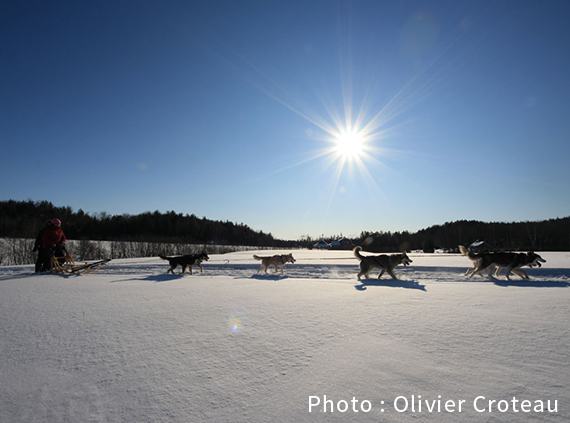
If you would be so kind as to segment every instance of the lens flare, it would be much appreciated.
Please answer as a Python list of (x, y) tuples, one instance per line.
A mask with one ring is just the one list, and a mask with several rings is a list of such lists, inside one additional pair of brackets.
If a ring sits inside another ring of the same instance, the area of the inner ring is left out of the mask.
[(229, 329), (231, 333), (235, 334), (239, 333), (243, 330), (244, 326), (242, 318), (236, 315), (234, 315), (229, 318), (227, 323)]

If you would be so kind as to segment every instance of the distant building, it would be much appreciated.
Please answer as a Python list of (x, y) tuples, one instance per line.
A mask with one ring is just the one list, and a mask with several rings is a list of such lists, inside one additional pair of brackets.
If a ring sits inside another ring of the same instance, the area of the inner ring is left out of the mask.
[(341, 243), (337, 240), (335, 240), (330, 243), (330, 247), (331, 249), (340, 250), (341, 248)]
[(318, 249), (330, 249), (331, 247), (332, 246), (324, 241), (319, 241), (318, 243), (314, 244), (313, 248)]
[(351, 250), (354, 248), (354, 244), (349, 239), (345, 238), (341, 238), (341, 239), (333, 241), (331, 244), (331, 248), (333, 249), (342, 250)]
[(354, 248), (353, 242), (346, 238), (342, 238), (337, 240), (332, 241), (330, 244), (322, 240), (315, 244), (314, 244), (313, 248), (319, 249), (340, 250), (350, 250)]

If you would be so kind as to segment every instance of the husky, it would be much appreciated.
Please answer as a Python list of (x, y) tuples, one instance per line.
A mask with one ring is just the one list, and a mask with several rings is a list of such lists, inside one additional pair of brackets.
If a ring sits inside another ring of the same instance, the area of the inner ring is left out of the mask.
[(473, 262), (473, 266), (470, 268), (465, 272), (465, 276), (467, 276), (472, 277), (474, 273), (482, 259), (484, 253), (476, 253), (469, 250), (465, 247), (463, 245), (459, 245), (459, 249), (462, 255), (466, 256), (468, 258)]
[[(529, 279), (528, 274), (520, 267), (525, 266), (533, 267), (536, 266), (541, 267), (541, 263), (547, 262), (541, 256), (533, 252), (521, 253), (506, 252), (486, 253), (473, 253), (463, 246), (459, 246), (461, 253), (470, 259), (473, 263), (473, 267), (467, 270), (466, 274), (471, 278), (475, 274), (482, 276), (484, 271), (488, 269), (488, 275), (493, 278), (499, 275), (501, 269), (506, 268), (506, 272), (505, 276), (506, 280), (510, 280), (509, 276), (511, 272), (524, 279)], [(497, 269), (493, 275), (495, 268)]]
[(353, 251), (356, 258), (360, 260), (360, 271), (358, 275), (359, 280), (364, 275), (367, 279), (370, 272), (375, 268), (382, 269), (378, 277), (379, 279), (386, 271), (394, 279), (398, 279), (394, 273), (395, 267), (401, 264), (406, 266), (413, 262), (407, 255), (406, 253), (387, 255), (385, 254), (373, 256), (374, 255), (364, 256), (360, 254), (362, 247), (360, 246), (356, 246)]
[(192, 266), (197, 266), (203, 273), (203, 269), (201, 265), (202, 262), (210, 259), (206, 252), (201, 252), (203, 253), (190, 255), (173, 256), (169, 256), (159, 255), (160, 258), (164, 260), (168, 260), (171, 267), (167, 272), (167, 274), (170, 273), (174, 274), (174, 270), (179, 264), (182, 268), (181, 274), (185, 273), (186, 267), (189, 267), (190, 274), (192, 274)]
[(254, 260), (261, 260), (261, 266), (258, 270), (257, 274), (263, 269), (267, 274), (267, 269), (271, 266), (275, 266), (275, 273), (277, 273), (280, 266), (282, 275), (283, 273), (283, 268), (286, 263), (294, 263), (297, 261), (293, 257), (292, 253), (288, 254), (285, 254), (269, 256), (261, 256), (253, 255)]
[(482, 275), (482, 273), (485, 269), (489, 269), (489, 273), (490, 275), (497, 266), (497, 269), (492, 277), (498, 277), (500, 272), (504, 268), (506, 268), (506, 272), (505, 276), (506, 280), (510, 280), (509, 276), (511, 272), (524, 279), (529, 279), (528, 274), (520, 267), (525, 266), (533, 267), (536, 266), (541, 267), (541, 263), (547, 262), (541, 256), (533, 252), (521, 253), (508, 253), (495, 253), (489, 258), (485, 257), (481, 260), (480, 267), (481, 268), (473, 272)]

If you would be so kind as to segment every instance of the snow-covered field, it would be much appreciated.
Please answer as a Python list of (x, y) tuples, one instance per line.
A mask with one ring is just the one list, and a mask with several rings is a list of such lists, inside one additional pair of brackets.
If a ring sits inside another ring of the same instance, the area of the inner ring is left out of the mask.
[(523, 282), (515, 275), (510, 282), (462, 275), (471, 263), (463, 256), (411, 254), (413, 265), (395, 269), (401, 280), (385, 278), (357, 282), (358, 263), (351, 252), (294, 250), (297, 263), (286, 265), (284, 276), (256, 276), (259, 263), (247, 252), (211, 256), (202, 274), (166, 275), (168, 264), (157, 258), (116, 260), (93, 274), (76, 276), (34, 275), (32, 266), (0, 267), (0, 422), (392, 422), (570, 422), (570, 253), (540, 253), (548, 261), (541, 269), (526, 269), (532, 280)]

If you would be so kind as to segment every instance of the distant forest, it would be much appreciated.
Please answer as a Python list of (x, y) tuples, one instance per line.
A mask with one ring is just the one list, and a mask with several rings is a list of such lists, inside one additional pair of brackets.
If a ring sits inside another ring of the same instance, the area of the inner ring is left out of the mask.
[[(163, 213), (157, 211), (138, 214), (111, 215), (104, 213), (89, 214), (80, 209), (75, 212), (69, 207), (58, 207), (47, 201), (10, 201), (0, 201), (0, 236), (14, 238), (34, 238), (47, 219), (56, 217), (63, 221), (63, 228), (69, 240), (162, 242), (194, 244), (254, 246), (282, 248), (311, 247), (319, 240), (330, 241), (341, 238), (342, 235), (314, 239), (307, 237), (297, 240), (277, 240), (269, 233), (254, 230), (244, 224), (213, 220), (171, 211)], [(456, 250), (459, 244), (468, 245), (478, 240), (485, 241), (494, 250), (570, 251), (570, 217), (542, 221), (505, 223), (501, 222), (489, 223), (463, 220), (432, 226), (414, 233), (406, 232), (363, 231), (359, 237), (348, 239), (352, 244), (365, 246), (365, 250), (375, 252), (418, 250), (429, 252), (439, 249)]]
[(111, 215), (104, 213), (89, 214), (80, 209), (76, 213), (69, 207), (58, 207), (47, 201), (36, 202), (30, 201), (0, 201), (0, 236), (10, 237), (35, 238), (37, 233), (44, 225), (46, 220), (58, 217), (62, 222), (62, 227), (68, 239), (82, 240), (148, 242), (160, 242), (194, 244), (241, 245), (272, 247), (284, 247), (295, 243), (276, 240), (271, 234), (253, 230), (246, 225), (229, 222), (215, 221), (186, 214), (171, 212), (161, 213), (157, 211), (133, 215)]

